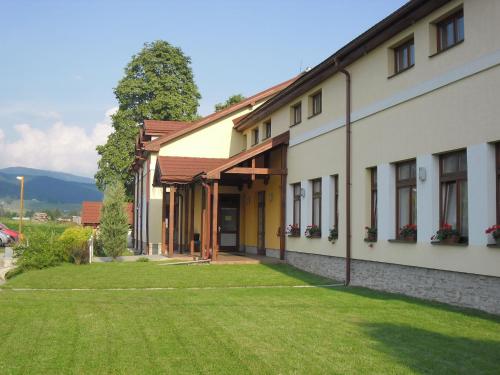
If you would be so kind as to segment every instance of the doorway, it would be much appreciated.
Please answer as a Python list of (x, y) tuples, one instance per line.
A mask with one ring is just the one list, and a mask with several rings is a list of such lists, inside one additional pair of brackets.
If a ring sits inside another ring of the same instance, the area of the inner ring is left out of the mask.
[(219, 230), (219, 249), (222, 251), (238, 251), (239, 245), (239, 226), (240, 204), (240, 199), (239, 195), (225, 194), (220, 194), (219, 223), (220, 223)]
[(262, 191), (258, 193), (258, 204), (257, 227), (258, 231), (257, 236), (257, 255), (266, 255), (265, 238), (265, 193), (266, 192)]

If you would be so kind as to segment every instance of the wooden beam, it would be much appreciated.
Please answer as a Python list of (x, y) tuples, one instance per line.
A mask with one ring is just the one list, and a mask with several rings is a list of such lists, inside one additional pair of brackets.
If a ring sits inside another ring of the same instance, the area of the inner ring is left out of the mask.
[(194, 219), (195, 197), (195, 185), (191, 185), (190, 188), (191, 195), (190, 204), (190, 219), (189, 234), (190, 250), (191, 255), (194, 259)]
[(170, 202), (169, 207), (169, 226), (168, 251), (169, 257), (173, 257), (174, 247), (174, 238), (175, 216), (175, 200), (176, 188), (173, 184), (170, 187), (170, 194), (169, 199)]
[[(285, 251), (286, 239), (285, 235), (286, 205), (286, 191), (287, 175), (282, 173), (281, 178), (281, 197), (280, 222), (280, 259), (283, 260), (285, 259)], [(283, 145), (281, 147), (281, 168), (286, 170), (287, 164), (287, 146)]]
[(254, 167), (256, 168), (250, 167), (234, 167), (223, 173), (232, 174), (241, 174), (264, 175), (280, 175), (287, 174), (287, 170), (286, 169), (274, 168), (260, 168)]
[(218, 209), (219, 187), (219, 183), (217, 180), (213, 182), (213, 203), (212, 236), (212, 240), (213, 244), (212, 249), (212, 260), (217, 260), (218, 252)]
[[(255, 157), (251, 159), (251, 167), (254, 171), (256, 168), (256, 161)], [(255, 181), (256, 177), (255, 173), (252, 173), (251, 176), (251, 180), (254, 181)]]
[(161, 202), (162, 206), (161, 230), (161, 237), (162, 241), (161, 246), (161, 253), (166, 256), (166, 228), (165, 224), (166, 214), (166, 187), (162, 185), (162, 198)]

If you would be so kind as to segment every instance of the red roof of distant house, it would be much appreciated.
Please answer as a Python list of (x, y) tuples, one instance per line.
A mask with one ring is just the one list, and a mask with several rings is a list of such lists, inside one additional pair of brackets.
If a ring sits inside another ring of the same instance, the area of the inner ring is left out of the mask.
[[(100, 225), (100, 220), (101, 214), (102, 202), (87, 201), (82, 202), (81, 221), (81, 225)], [(133, 215), (134, 217), (133, 203), (127, 203), (125, 208), (127, 212), (128, 216), (128, 222), (131, 226), (133, 223)]]
[(144, 131), (146, 135), (163, 135), (172, 134), (187, 127), (187, 126), (191, 125), (191, 122), (177, 121), (153, 120), (144, 120)]
[(229, 160), (225, 158), (208, 158), (186, 157), (176, 157), (160, 156), (157, 160), (155, 175), (155, 181), (168, 182), (189, 182), (196, 176), (202, 173), (207, 172), (227, 162)]
[(159, 151), (161, 145), (167, 142), (197, 129), (222, 118), (248, 106), (252, 106), (262, 100), (267, 99), (275, 95), (298, 79), (301, 75), (295, 77), (279, 84), (265, 90), (242, 101), (220, 111), (211, 114), (197, 121), (192, 123), (184, 129), (178, 131), (172, 134), (168, 134), (148, 143), (145, 147), (146, 150), (151, 151)]

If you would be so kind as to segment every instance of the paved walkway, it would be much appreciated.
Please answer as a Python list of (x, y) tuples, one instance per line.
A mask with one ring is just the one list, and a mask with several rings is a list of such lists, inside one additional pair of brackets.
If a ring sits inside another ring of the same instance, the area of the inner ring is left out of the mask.
[(3, 257), (0, 257), (0, 285), (5, 283), (5, 274), (9, 271), (14, 268), (13, 263), (13, 252), (12, 248), (8, 247), (4, 248), (4, 253)]

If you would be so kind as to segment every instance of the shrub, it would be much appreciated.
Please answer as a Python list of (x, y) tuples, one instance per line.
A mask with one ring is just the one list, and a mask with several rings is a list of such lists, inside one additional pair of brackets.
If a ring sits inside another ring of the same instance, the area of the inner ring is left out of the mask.
[(138, 262), (149, 262), (149, 258), (144, 257), (140, 257), (135, 261)]
[(89, 258), (88, 245), (88, 241), (92, 233), (92, 229), (75, 226), (76, 227), (71, 227), (65, 230), (62, 235), (58, 238), (57, 243), (65, 257), (66, 260), (79, 264), (88, 262)]
[(39, 226), (41, 227), (32, 228), (25, 238), (14, 246), (14, 255), (17, 260), (17, 264), (20, 269), (20, 271), (34, 268), (39, 269), (57, 265), (66, 260), (66, 256), (56, 242), (57, 236), (54, 230), (49, 227)]
[(100, 237), (106, 255), (115, 258), (123, 253), (123, 251), (127, 248), (128, 218), (124, 208), (125, 202), (125, 193), (123, 185), (119, 182), (115, 182), (106, 188), (105, 195), (101, 212), (100, 231)]

